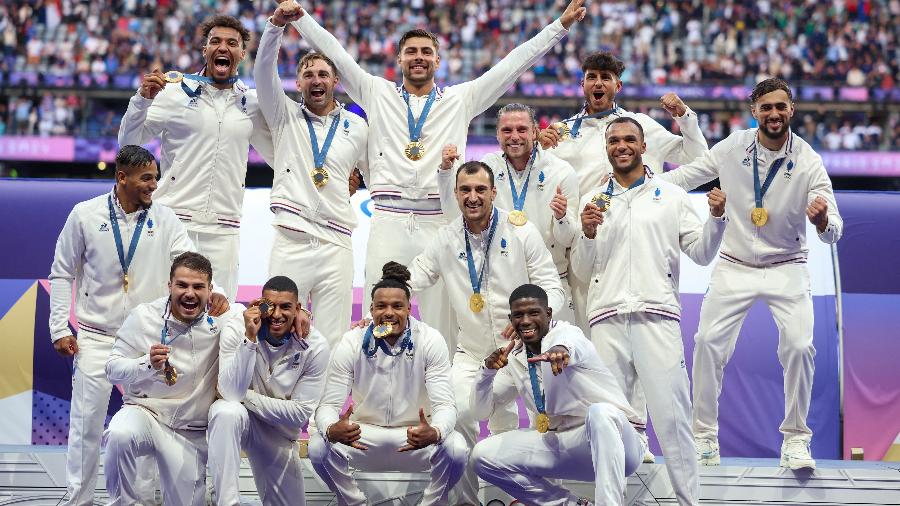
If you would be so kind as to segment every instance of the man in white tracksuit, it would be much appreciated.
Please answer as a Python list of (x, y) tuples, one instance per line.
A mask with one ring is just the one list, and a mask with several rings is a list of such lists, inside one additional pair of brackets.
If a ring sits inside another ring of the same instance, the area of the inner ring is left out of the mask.
[[(330, 350), (325, 337), (314, 328), (306, 338), (299, 338), (293, 331), (294, 317), (301, 311), (296, 283), (284, 276), (275, 276), (267, 281), (262, 290), (262, 299), (252, 302), (241, 318), (234, 318), (222, 329), (219, 357), (218, 390), (221, 398), (212, 404), (209, 414), (209, 466), (216, 494), (216, 504), (229, 506), (241, 504), (238, 487), (242, 448), (247, 454), (261, 501), (267, 505), (305, 504), (302, 468), (297, 442), (303, 427), (311, 417), (322, 393)], [(263, 305), (272, 312), (263, 314)]]
[(742, 322), (753, 303), (761, 299), (768, 304), (779, 330), (778, 356), (784, 370), (785, 417), (780, 429), (784, 436), (780, 465), (794, 469), (816, 466), (808, 448), (812, 434), (806, 420), (810, 404), (814, 368), (813, 323), (813, 306), (807, 266), (806, 218), (815, 226), (820, 240), (835, 244), (842, 235), (843, 223), (836, 206), (831, 183), (821, 158), (805, 141), (791, 131), (789, 124), (794, 111), (790, 87), (781, 79), (768, 79), (757, 84), (751, 95), (751, 112), (759, 124), (758, 128), (735, 132), (699, 159), (662, 177), (689, 190), (716, 178), (728, 195), (728, 214), (732, 220), (703, 302), (695, 345), (693, 368), (694, 432), (700, 463), (711, 465), (719, 464), (718, 425), (718, 397), (721, 391), (724, 368), (733, 353)]
[[(515, 49), (475, 80), (443, 88), (436, 87), (433, 76), (441, 62), (437, 37), (424, 30), (409, 30), (399, 40), (397, 62), (404, 77), (401, 85), (367, 73), (334, 37), (298, 8), (296, 27), (313, 48), (327, 55), (335, 62), (347, 94), (366, 111), (369, 120), (370, 136), (368, 155), (370, 177), (366, 182), (371, 194), (373, 212), (366, 259), (366, 298), (384, 262), (395, 261), (408, 265), (448, 220), (442, 212), (436, 172), (441, 162), (441, 149), (451, 143), (465, 153), (469, 123), (490, 106), (531, 66), (565, 36), (571, 25), (585, 16), (584, 0), (573, 0), (560, 17), (531, 39)], [(452, 340), (457, 328), (444, 288), (439, 282), (435, 287), (418, 294), (421, 319), (439, 330), (445, 337)]]
[[(470, 393), (482, 360), (513, 334), (508, 319), (508, 294), (518, 286), (529, 282), (546, 288), (552, 309), (558, 310), (565, 305), (565, 294), (551, 256), (533, 222), (517, 226), (509, 222), (509, 213), (494, 207), (493, 202), (497, 192), (490, 167), (483, 163), (474, 161), (463, 164), (456, 172), (456, 198), (462, 215), (440, 229), (425, 250), (413, 260), (411, 286), (414, 293), (442, 279), (446, 285), (451, 304), (458, 317), (459, 330), (453, 368), (453, 388), (459, 414), (457, 428), (471, 447), (476, 443), (479, 423), (469, 407)], [(513, 406), (492, 416), (490, 428), (495, 433), (518, 428), (518, 414)], [(459, 503), (477, 504), (478, 481), (473, 471), (468, 471), (457, 488), (460, 495)]]
[(286, 96), (277, 69), (277, 60), (286, 21), (280, 6), (267, 23), (260, 42), (254, 69), (254, 74), (261, 110), (269, 126), (275, 148), (274, 178), (270, 207), (274, 214), (275, 237), (269, 263), (270, 276), (283, 275), (293, 279), (300, 291), (300, 301), (305, 303), (311, 296), (313, 309), (323, 317), (315, 325), (333, 346), (350, 325), (352, 306), (353, 258), (351, 234), (358, 221), (351, 206), (348, 180), (356, 167), (364, 169), (368, 126), (361, 117), (344, 109), (343, 105), (334, 100), (333, 93), (338, 80), (334, 66), (328, 58), (318, 53), (307, 54), (299, 63), (296, 84), (304, 99), (299, 104)]
[[(130, 311), (140, 303), (151, 301), (166, 294), (167, 270), (175, 256), (195, 249), (182, 224), (170, 209), (152, 201), (158, 170), (153, 154), (138, 146), (124, 146), (116, 155), (116, 184), (110, 192), (76, 205), (70, 214), (59, 236), (49, 278), (51, 298), (50, 331), (56, 351), (64, 356), (75, 356), (66, 467), (67, 488), (67, 504), (78, 505), (92, 504), (99, 464), (100, 440), (108, 408), (112, 385), (107, 379), (104, 367), (113, 346), (114, 336)], [(75, 316), (78, 321), (77, 339), (68, 326), (74, 283), (76, 290)], [(229, 308), (222, 294), (215, 294), (217, 305), (211, 313), (218, 315)], [(154, 491), (141, 490), (141, 496), (149, 501)]]
[(134, 486), (139, 457), (151, 455), (156, 459), (165, 505), (205, 505), (207, 444), (206, 435), (208, 410), (215, 398), (219, 356), (219, 333), (231, 318), (240, 318), (241, 307), (237, 304), (219, 318), (213, 317), (205, 311), (212, 277), (212, 266), (206, 258), (196, 253), (189, 252), (178, 256), (170, 267), (169, 296), (136, 306), (117, 333), (112, 352), (106, 363), (106, 373), (110, 382), (124, 386), (124, 405), (113, 417), (103, 437), (105, 449), (104, 468), (111, 505), (131, 505), (139, 502)]
[[(536, 143), (537, 125), (534, 110), (523, 104), (513, 103), (502, 107), (498, 112), (497, 137), (502, 151), (488, 154), (480, 160), (490, 166), (495, 175), (498, 189), (495, 205), (509, 212), (518, 224), (528, 220), (536, 225), (552, 257), (566, 294), (566, 303), (555, 318), (576, 323), (567, 280), (569, 262), (568, 251), (579, 231), (578, 214), (579, 193), (577, 176), (571, 165), (555, 156), (550, 152), (538, 149)], [(438, 176), (441, 189), (442, 205), (445, 210), (456, 207), (452, 163), (459, 156), (455, 146), (451, 145), (444, 148), (441, 169)]]
[(710, 218), (701, 224), (684, 189), (656, 178), (641, 160), (646, 147), (640, 125), (634, 118), (618, 118), (611, 122), (606, 134), (608, 159), (613, 167), (613, 173), (605, 187), (598, 187), (582, 199), (582, 234), (572, 251), (572, 267), (582, 279), (589, 279), (588, 310), (591, 338), (601, 358), (610, 369), (627, 395), (641, 385), (665, 457), (667, 470), (678, 501), (683, 505), (695, 505), (699, 499), (698, 470), (689, 423), (691, 406), (680, 326), (680, 306), (678, 292), (680, 257), (681, 251), (700, 265), (707, 265), (714, 258), (726, 226), (724, 193), (717, 189), (709, 193)]
[[(336, 496), (339, 506), (363, 506), (367, 501), (351, 474), (351, 470), (420, 472), (430, 470), (431, 479), (419, 503), (427, 506), (448, 504), (448, 494), (463, 473), (468, 457), (468, 449), (461, 435), (454, 431), (456, 412), (451, 386), (450, 363), (445, 340), (436, 330), (410, 316), (409, 270), (393, 261), (384, 266), (382, 279), (373, 288), (371, 311), (373, 322), (367, 327), (348, 331), (332, 353), (325, 390), (316, 413), (318, 432), (310, 436), (309, 455), (315, 471)], [(344, 414), (339, 414), (349, 395), (354, 403)]]
[(204, 69), (198, 74), (162, 73), (157, 69), (145, 75), (138, 91), (131, 99), (122, 120), (118, 137), (119, 145), (131, 144), (142, 145), (158, 137), (161, 145), (161, 177), (156, 197), (157, 201), (172, 208), (188, 229), (191, 238), (201, 253), (208, 257), (217, 270), (217, 282), (222, 285), (229, 300), (233, 302), (237, 292), (239, 253), (239, 232), (250, 143), (272, 165), (272, 147), (265, 121), (259, 111), (256, 93), (237, 79), (238, 66), (245, 56), (250, 34), (236, 18), (219, 15), (206, 20), (200, 28), (206, 43), (203, 47)]
[(499, 348), (485, 359), (472, 393), (472, 408), (479, 419), (486, 419), (496, 407), (513, 403), (519, 394), (536, 422), (534, 428), (521, 429), (490, 437), (478, 443), (473, 449), (471, 460), (480, 477), (527, 504), (554, 506), (592, 504), (589, 500), (577, 497), (549, 479), (574, 479), (595, 482), (594, 502), (598, 505), (624, 505), (626, 477), (634, 472), (640, 464), (644, 450), (643, 443), (631, 423), (640, 423), (624, 396), (615, 378), (599, 358), (595, 349), (578, 327), (553, 319), (546, 292), (536, 285), (522, 285), (509, 296), (510, 316), (516, 338), (503, 348)]

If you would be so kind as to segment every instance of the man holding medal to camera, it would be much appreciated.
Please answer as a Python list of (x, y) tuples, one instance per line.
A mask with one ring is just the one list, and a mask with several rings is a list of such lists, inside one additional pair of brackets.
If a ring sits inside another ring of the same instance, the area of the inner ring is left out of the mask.
[(234, 302), (238, 287), (239, 235), (249, 148), (251, 144), (270, 166), (274, 164), (272, 143), (266, 123), (259, 110), (256, 92), (238, 80), (237, 69), (245, 56), (250, 34), (237, 19), (219, 14), (206, 20), (200, 27), (205, 43), (202, 49), (205, 65), (199, 74), (188, 74), (173, 70), (163, 73), (158, 68), (144, 75), (139, 91), (130, 99), (128, 108), (122, 119), (118, 139), (120, 145), (143, 145), (157, 137), (160, 141), (160, 161), (161, 179), (154, 197), (158, 202), (171, 207), (184, 223), (197, 249), (218, 269), (217, 282), (223, 286), (229, 301)]
[(254, 300), (243, 314), (243, 319), (234, 318), (223, 329), (220, 340), (218, 390), (221, 398), (213, 403), (209, 411), (209, 466), (216, 494), (216, 504), (232, 506), (240, 503), (238, 484), (242, 449), (247, 453), (260, 499), (267, 505), (305, 504), (302, 470), (297, 444), (303, 427), (311, 417), (322, 393), (329, 356), (327, 339), (314, 327), (307, 337), (301, 339), (295, 327), (297, 316), (304, 311), (298, 300), (298, 288), (292, 280), (284, 276), (275, 276), (266, 282), (262, 290), (262, 298)]

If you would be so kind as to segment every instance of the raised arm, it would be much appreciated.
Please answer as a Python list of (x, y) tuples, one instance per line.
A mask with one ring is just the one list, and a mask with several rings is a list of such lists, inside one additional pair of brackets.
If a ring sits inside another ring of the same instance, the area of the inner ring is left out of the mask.
[(168, 115), (165, 107), (158, 103), (165, 100), (165, 92), (162, 97), (157, 97), (165, 89), (166, 84), (158, 68), (149, 74), (144, 75), (141, 86), (136, 94), (129, 99), (129, 104), (121, 122), (118, 137), (119, 146), (130, 145), (144, 145), (152, 139), (160, 136), (164, 129)]
[[(656, 176), (682, 187), (688, 192), (719, 177), (719, 171), (722, 166), (723, 156), (729, 155), (730, 146), (734, 146), (734, 138), (730, 137), (715, 145), (712, 149), (705, 151), (700, 157), (680, 166), (676, 169)], [(646, 144), (651, 145), (649, 137)]]
[(655, 121), (647, 122), (650, 127), (645, 129), (645, 136), (647, 144), (660, 153), (663, 161), (681, 164), (688, 163), (703, 155), (708, 149), (707, 142), (700, 126), (697, 114), (693, 111), (674, 93), (668, 93), (659, 99), (663, 107), (678, 125), (682, 135), (676, 135), (664, 128)]
[(69, 215), (57, 241), (56, 248), (49, 278), (50, 286), (50, 313), (49, 324), (51, 338), (53, 342), (73, 334), (68, 324), (72, 299), (72, 290), (85, 249), (85, 245), (81, 226), (79, 225), (76, 207)]
[(682, 194), (680, 205), (679, 234), (680, 249), (698, 265), (707, 265), (715, 258), (722, 240), (727, 223), (727, 219), (724, 214), (725, 206), (725, 194), (717, 188), (707, 194), (710, 212), (705, 223), (701, 224), (700, 220), (692, 206), (687, 194)]
[(278, 25), (280, 6), (274, 15), (267, 20), (257, 51), (253, 74), (260, 108), (267, 123), (272, 130), (279, 130), (284, 121), (289, 99), (284, 91), (277, 67), (277, 61), (284, 31), (284, 25)]

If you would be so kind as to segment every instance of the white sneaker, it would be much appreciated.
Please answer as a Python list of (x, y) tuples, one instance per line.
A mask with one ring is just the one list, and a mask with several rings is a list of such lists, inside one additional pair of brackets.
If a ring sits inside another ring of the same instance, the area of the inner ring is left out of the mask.
[(805, 468), (812, 469), (816, 468), (815, 460), (811, 457), (810, 448), (810, 442), (802, 438), (796, 438), (784, 441), (781, 450), (781, 456), (780, 467), (789, 468), (792, 470), (796, 470)]
[(645, 450), (642, 461), (644, 463), (655, 463), (655, 456), (651, 451), (649, 447), (649, 438), (645, 432), (639, 432), (638, 434), (641, 440), (643, 446)]
[(695, 444), (698, 461), (700, 465), (709, 466), (716, 466), (720, 465), (720, 456), (719, 445), (717, 439), (703, 438), (695, 438)]

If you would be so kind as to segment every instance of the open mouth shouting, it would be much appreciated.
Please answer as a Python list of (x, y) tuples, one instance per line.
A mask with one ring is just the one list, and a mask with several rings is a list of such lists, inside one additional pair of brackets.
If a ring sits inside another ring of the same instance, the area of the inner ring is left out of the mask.
[(178, 299), (178, 304), (180, 311), (185, 317), (194, 318), (200, 314), (201, 310), (200, 301), (196, 297), (184, 296)]
[(309, 92), (310, 96), (317, 99), (321, 99), (325, 97), (326, 91), (323, 86), (316, 85), (316, 86), (311, 87)]
[(230, 76), (231, 72), (232, 61), (230, 55), (224, 54), (217, 54), (213, 60), (213, 72), (216, 77), (224, 77), (226, 78)]

